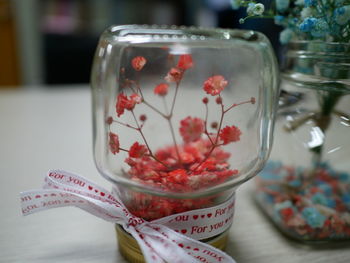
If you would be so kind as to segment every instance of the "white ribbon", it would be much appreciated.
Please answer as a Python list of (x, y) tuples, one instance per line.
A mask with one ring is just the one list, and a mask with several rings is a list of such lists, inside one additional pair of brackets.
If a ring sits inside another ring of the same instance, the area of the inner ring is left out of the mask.
[(215, 262), (232, 263), (236, 263), (229, 255), (207, 244), (194, 240), (212, 237), (221, 233), (230, 227), (233, 219), (234, 203), (234, 195), (224, 203), (217, 206), (203, 209), (194, 210), (173, 215), (149, 222), (134, 216), (129, 212), (116, 195), (80, 176), (72, 173), (61, 170), (50, 170), (45, 178), (45, 183), (42, 190), (36, 190), (21, 192), (21, 203), (23, 215), (28, 215), (39, 211), (57, 207), (70, 206), (76, 206), (90, 213), (107, 221), (119, 224), (136, 239), (142, 251), (146, 261), (150, 263), (165, 262), (183, 263), (194, 262), (217, 263)]

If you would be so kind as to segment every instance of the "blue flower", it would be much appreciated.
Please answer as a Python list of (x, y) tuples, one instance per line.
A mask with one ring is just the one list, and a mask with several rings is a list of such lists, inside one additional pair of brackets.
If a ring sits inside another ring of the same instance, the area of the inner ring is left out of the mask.
[(345, 6), (341, 7), (335, 9), (334, 12), (334, 18), (335, 22), (339, 25), (345, 25), (350, 19), (350, 5)]
[(290, 181), (288, 183), (289, 186), (294, 187), (300, 187), (302, 184), (301, 180), (297, 179)]
[(307, 207), (302, 210), (302, 215), (303, 217), (306, 221), (309, 226), (313, 228), (320, 228), (323, 226), (326, 219), (326, 217), (319, 212), (316, 208), (312, 207)]
[(323, 192), (324, 193), (329, 196), (330, 195), (332, 195), (333, 191), (332, 187), (328, 184), (326, 183), (321, 183), (319, 186), (319, 187)]
[(336, 206), (336, 201), (333, 199), (328, 199), (327, 202), (327, 206), (331, 208), (335, 208)]
[(315, 204), (319, 204), (327, 206), (328, 202), (328, 200), (326, 196), (323, 194), (321, 193), (318, 193), (314, 194), (311, 198), (312, 202)]
[(307, 17), (309, 18), (305, 18), (304, 20), (299, 26), (300, 31), (305, 32), (310, 32), (314, 26), (317, 20), (318, 19), (311, 17)]
[(350, 182), (350, 175), (348, 173), (342, 172), (337, 175), (338, 180), (340, 180), (342, 182), (346, 183)]
[(317, 0), (305, 0), (304, 3), (306, 7), (315, 6), (317, 4)]
[(241, 7), (240, 5), (241, 3), (240, 2), (242, 1), (238, 0), (231, 0), (231, 5), (232, 9), (237, 10)]
[(277, 220), (281, 220), (282, 219), (280, 215), (280, 210), (287, 208), (292, 208), (295, 212), (296, 210), (294, 206), (291, 201), (288, 200), (280, 203), (275, 203), (274, 208), (274, 212), (273, 212), (275, 217)]
[(314, 25), (311, 30), (311, 35), (314, 37), (324, 37), (326, 34), (330, 32), (329, 26), (326, 20), (322, 18), (318, 19), (317, 19)]
[(335, 0), (334, 4), (335, 2), (335, 6), (339, 7), (343, 5), (345, 1), (346, 0)]
[(274, 23), (277, 25), (282, 25), (285, 20), (285, 17), (281, 15), (276, 15), (274, 18)]
[(346, 193), (348, 194), (345, 194), (342, 196), (342, 200), (347, 208), (350, 209), (350, 193)]
[(289, 0), (276, 0), (276, 8), (278, 12), (282, 12), (282, 13), (286, 11), (288, 9), (290, 2)]

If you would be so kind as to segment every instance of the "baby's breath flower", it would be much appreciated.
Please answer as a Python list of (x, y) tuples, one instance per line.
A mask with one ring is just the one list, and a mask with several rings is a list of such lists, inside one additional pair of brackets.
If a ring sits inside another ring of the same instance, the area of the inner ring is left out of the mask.
[(258, 16), (262, 15), (265, 9), (264, 5), (260, 3), (254, 4), (256, 3), (249, 3), (246, 11), (249, 16)]
[(304, 7), (306, 8), (303, 8), (300, 14), (302, 16), (300, 17), (304, 19), (311, 16), (312, 16), (312, 10), (313, 12), (312, 8), (308, 7)]
[(247, 7), (246, 11), (249, 16), (252, 16), (254, 11), (255, 3), (249, 3)]
[(338, 7), (342, 6), (344, 4), (345, 0), (335, 0), (335, 5)]
[(276, 8), (278, 12), (282, 12), (282, 13), (286, 11), (288, 8), (290, 4), (290, 1), (288, 0), (276, 0)]
[(304, 0), (296, 0), (295, 3), (295, 5), (300, 6), (304, 6), (305, 2), (304, 4)]
[(286, 44), (290, 42), (293, 37), (294, 34), (292, 30), (288, 28), (284, 29), (280, 34), (280, 35), (279, 39), (282, 44)]
[(311, 30), (311, 35), (318, 38), (320, 37), (324, 37), (328, 32), (329, 34), (329, 26), (325, 19), (321, 18), (316, 20), (314, 25)]
[(317, 4), (317, 0), (305, 0), (304, 3), (305, 1), (305, 6), (308, 7), (315, 6)]
[(349, 22), (350, 18), (350, 5), (348, 5), (346, 6), (340, 7), (335, 9), (334, 12), (334, 18), (335, 22), (339, 25), (344, 25)]
[(275, 16), (274, 17), (274, 23), (277, 25), (283, 25), (284, 20), (285, 22), (285, 17), (281, 15), (277, 15)]
[(241, 0), (231, 0), (231, 5), (232, 9), (237, 10), (241, 7)]
[(242, 25), (247, 19), (260, 17), (273, 18), (275, 23), (289, 30), (285, 30), (281, 32), (280, 41), (285, 44), (294, 37), (311, 40), (315, 39), (329, 41), (350, 42), (350, 0), (274, 0), (275, 5), (271, 5), (270, 9), (266, 10), (264, 5), (258, 0), (230, 0), (240, 6), (246, 7), (247, 16), (238, 20)]
[(253, 12), (255, 16), (256, 15), (258, 16), (262, 15), (265, 9), (264, 5), (260, 3), (256, 4), (255, 4)]
[(302, 23), (301, 23), (299, 27), (300, 31), (305, 32), (310, 32), (314, 26), (317, 20), (316, 18), (311, 17), (307, 17), (307, 19), (306, 17)]

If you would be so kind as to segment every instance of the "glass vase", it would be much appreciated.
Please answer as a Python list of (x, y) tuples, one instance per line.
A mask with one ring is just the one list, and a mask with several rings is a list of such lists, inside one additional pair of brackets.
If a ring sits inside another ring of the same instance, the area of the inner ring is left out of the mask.
[(312, 244), (331, 241), (350, 241), (350, 164), (349, 160), (350, 152), (350, 45), (341, 43), (330, 43), (305, 41), (290, 43), (285, 57), (282, 78), (281, 94), (275, 128), (274, 147), (267, 165), (257, 178), (257, 200), (259, 205), (277, 227), (285, 234), (294, 239)]
[[(113, 183), (116, 192), (131, 213), (148, 221), (187, 211), (214, 206), (224, 202), (233, 195), (238, 186), (254, 176), (263, 166), (270, 152), (276, 98), (278, 93), (276, 62), (271, 46), (266, 37), (257, 32), (235, 30), (126, 25), (128, 26), (113, 26), (105, 31), (101, 37), (97, 48), (92, 71), (94, 151), (95, 162), (100, 174)], [(136, 254), (132, 251), (138, 250), (128, 241), (128, 235), (121, 228), (117, 227), (121, 251), (129, 260), (137, 262), (142, 256), (139, 250)], [(217, 236), (205, 241), (212, 242), (222, 249), (226, 233), (221, 233), (222, 242), (217, 242)]]

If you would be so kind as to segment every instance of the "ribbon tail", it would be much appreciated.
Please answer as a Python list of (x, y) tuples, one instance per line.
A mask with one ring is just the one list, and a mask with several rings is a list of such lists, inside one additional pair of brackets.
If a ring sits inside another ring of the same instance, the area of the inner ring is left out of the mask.
[(74, 193), (71, 193), (60, 190), (49, 190), (35, 190), (23, 192), (20, 193), (22, 213), (25, 216), (33, 213), (42, 211), (48, 209), (60, 207), (73, 206), (80, 208), (85, 211), (91, 214), (110, 222), (117, 223), (121, 223), (126, 221), (123, 215), (119, 210), (121, 209), (118, 204), (112, 205), (109, 203), (105, 203), (101, 201)]
[(157, 248), (156, 251), (166, 262), (183, 263), (192, 262), (221, 263), (236, 263), (229, 255), (224, 252), (209, 245), (185, 236), (178, 233), (165, 226), (154, 224), (147, 224), (147, 226), (143, 226), (141, 231), (145, 236), (144, 240), (152, 244), (152, 246)]
[[(152, 243), (152, 247), (145, 239), (145, 235), (141, 233), (133, 227), (129, 227), (129, 228), (124, 226), (124, 229), (133, 236), (139, 245), (143, 254), (144, 258), (147, 263), (165, 263), (165, 262), (158, 254), (153, 245)], [(167, 261), (170, 262), (172, 261)]]

